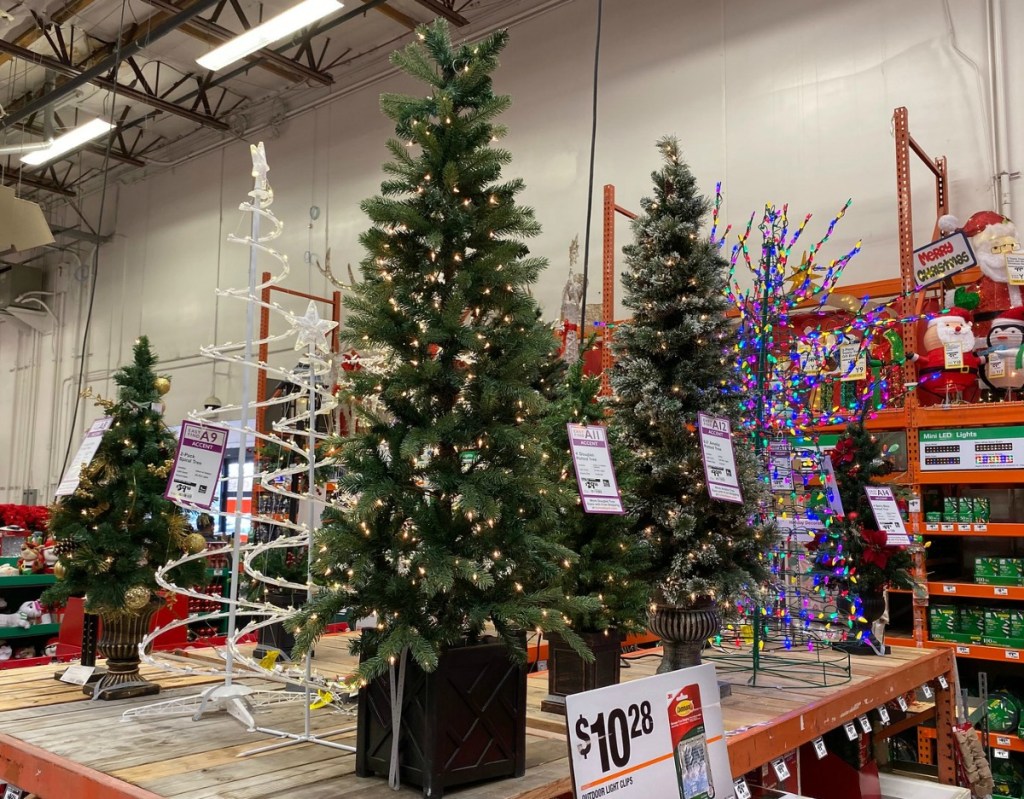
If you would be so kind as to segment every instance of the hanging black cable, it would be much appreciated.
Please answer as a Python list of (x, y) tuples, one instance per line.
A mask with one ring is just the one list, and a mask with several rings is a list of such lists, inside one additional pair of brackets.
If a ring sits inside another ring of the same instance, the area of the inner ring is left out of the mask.
[(579, 340), (584, 343), (587, 339), (587, 332), (585, 326), (587, 301), (592, 213), (594, 186), (596, 139), (598, 116), (599, 67), (603, 10), (603, 0), (598, 0), (597, 7), (597, 20), (594, 59), (593, 89), (592, 106), (592, 123), (587, 197), (588, 199), (585, 232), (583, 268), (583, 291), (579, 331)]
[[(77, 440), (76, 426), (84, 379), (89, 334), (92, 320), (98, 275), (100, 243), (98, 238), (93, 250), (90, 277), (89, 299), (82, 333), (79, 370), (73, 405), (73, 413), (68, 432), (68, 440), (61, 470), (58, 479), (62, 479), (66, 471), (73, 442)], [(107, 137), (102, 170), (103, 174), (97, 222), (95, 229), (98, 236), (102, 234), (105, 208), (109, 178), (109, 165), (111, 151), (117, 127), (113, 127)], [(114, 55), (116, 65), (121, 63), (121, 49), (125, 31), (125, 17), (129, 0), (122, 0), (122, 4)], [(116, 126), (115, 107), (117, 96), (117, 85), (116, 80), (110, 94), (110, 123)]]

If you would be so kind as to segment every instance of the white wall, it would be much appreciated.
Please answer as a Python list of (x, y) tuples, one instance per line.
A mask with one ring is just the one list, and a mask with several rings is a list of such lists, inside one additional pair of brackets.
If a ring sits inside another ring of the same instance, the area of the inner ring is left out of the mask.
[[(992, 206), (984, 0), (851, 0), (839, 4), (817, 0), (605, 0), (589, 302), (600, 301), (600, 186), (616, 183), (620, 205), (635, 207), (659, 161), (652, 143), (665, 132), (679, 135), (691, 165), (707, 193), (724, 181), (726, 219), (738, 224), (766, 202), (789, 202), (793, 215), (815, 214), (810, 232), (818, 233), (849, 196), (855, 203), (827, 250), (837, 256), (860, 237), (865, 249), (847, 271), (847, 283), (897, 275), (895, 172), (891, 119), (895, 106), (908, 106), (913, 135), (930, 153), (950, 158), (952, 209), (962, 217)], [(247, 252), (224, 238), (249, 223), (236, 209), (250, 186), (248, 152), (239, 142), (168, 171), (108, 192), (108, 217), (116, 238), (102, 250), (87, 364), (88, 386), (109, 393), (108, 375), (130, 356), (131, 343), (139, 333), (149, 334), (175, 385), (168, 399), (168, 418), (175, 421), (214, 390), (225, 401), (238, 401), (239, 377), (196, 356), (201, 345), (244, 336), (244, 304), (214, 297), (214, 288), (245, 284)], [(496, 82), (513, 97), (507, 144), (515, 156), (509, 173), (526, 178), (525, 202), (535, 207), (545, 232), (532, 246), (552, 263), (534, 292), (553, 318), (567, 271), (567, 244), (585, 228), (595, 0), (577, 0), (515, 28)], [(366, 225), (357, 204), (379, 184), (389, 126), (376, 107), (379, 91), (415, 88), (396, 76), (289, 121), (277, 139), (266, 138), (278, 214), (287, 224), (278, 247), (292, 258), (289, 287), (324, 292), (326, 281), (303, 265), (303, 252), (332, 250), (336, 275), (361, 259), (356, 237)], [(85, 287), (67, 267), (53, 280), (63, 329), (38, 341), (11, 322), (0, 325), (0, 408), (0, 501), (18, 501), (23, 487), (38, 487), (45, 498), (58, 478), (65, 446), (95, 413), (86, 404), (71, 433), (69, 423)], [(931, 234), (933, 195), (927, 173), (915, 167), (915, 232), (920, 241)], [(1010, 108), (1011, 165), (1022, 162), (1022, 109)], [(1011, 106), (1024, 71), (1024, 54), (1013, 48), (1008, 66)], [(1023, 4), (1001, 0), (1010, 32), (1024, 27)], [(319, 205), (322, 217), (309, 227), (309, 206)], [(628, 226), (619, 224), (619, 245), (627, 239)], [(96, 213), (95, 195), (86, 212)]]

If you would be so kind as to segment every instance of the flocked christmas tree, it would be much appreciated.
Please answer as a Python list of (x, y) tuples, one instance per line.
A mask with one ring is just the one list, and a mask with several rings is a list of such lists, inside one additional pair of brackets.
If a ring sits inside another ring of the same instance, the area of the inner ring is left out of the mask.
[(373, 224), (360, 238), (367, 254), (360, 267), (364, 278), (347, 299), (347, 338), (360, 347), (381, 352), (382, 358), (350, 374), (352, 396), (362, 403), (364, 423), (354, 436), (339, 442), (344, 487), (354, 499), (347, 508), (329, 507), (318, 535), (319, 569), (330, 587), (299, 615), (298, 648), (308, 647), (338, 610), (350, 607), (355, 618), (376, 614), (379, 625), (355, 644), (365, 655), (362, 674), (372, 678), (409, 653), (428, 672), (436, 667), (441, 649), (478, 638), (490, 627), (522, 657), (521, 632), (541, 628), (568, 632), (562, 613), (571, 611), (556, 581), (573, 556), (550, 537), (557, 519), (552, 482), (541, 468), (541, 424), (547, 403), (537, 390), (540, 365), (553, 346), (528, 289), (545, 263), (530, 256), (524, 240), (540, 232), (531, 210), (516, 203), (523, 181), (501, 179), (511, 154), (491, 144), (505, 132), (493, 119), (508, 107), (510, 98), (493, 93), (491, 75), (508, 37), (502, 30), (475, 44), (453, 47), (446, 24), (439, 22), (418, 30), (420, 41), (392, 55), (393, 63), (427, 86), (418, 96), (383, 94), (382, 110), (396, 124), (381, 194), (362, 203)]
[(757, 522), (763, 490), (752, 448), (739, 441), (734, 448), (743, 503), (732, 503), (709, 498), (697, 430), (699, 412), (730, 419), (734, 433), (739, 429), (740, 403), (731, 348), (734, 333), (727, 318), (726, 283), (729, 265), (701, 232), (701, 224), (711, 205), (703, 198), (674, 138), (664, 138), (657, 144), (666, 164), (653, 175), (653, 195), (641, 201), (642, 213), (633, 223), (636, 242), (625, 247), (624, 303), (632, 312), (632, 320), (616, 329), (614, 348), (616, 362), (610, 375), (619, 441), (635, 455), (635, 478), (625, 500), (636, 530), (649, 541), (653, 552), (654, 604), (695, 608), (728, 601), (764, 578), (765, 534)]
[[(548, 417), (545, 462), (557, 484), (562, 510), (557, 528), (560, 543), (578, 554), (578, 560), (567, 569), (561, 581), (563, 592), (572, 596), (590, 596), (601, 604), (597, 611), (584, 612), (572, 620), (576, 631), (605, 631), (612, 626), (623, 633), (644, 630), (647, 604), (650, 597), (650, 586), (641, 578), (649, 564), (649, 544), (637, 534), (629, 519), (622, 515), (585, 513), (581, 505), (569, 444), (567, 423), (590, 425), (609, 423), (603, 404), (597, 400), (601, 385), (601, 377), (585, 375), (581, 358), (569, 366), (564, 380), (558, 387)], [(620, 445), (611, 447), (620, 490), (626, 489), (632, 478), (631, 454)]]
[[(71, 597), (85, 597), (85, 611), (105, 616), (117, 613), (138, 613), (149, 603), (156, 588), (155, 569), (187, 552), (199, 552), (206, 546), (202, 536), (192, 531), (182, 510), (163, 497), (176, 445), (174, 434), (163, 424), (161, 396), (169, 389), (169, 381), (154, 372), (157, 360), (145, 335), (135, 342), (133, 363), (120, 369), (113, 377), (118, 388), (117, 401), (99, 398), (96, 403), (112, 421), (90, 463), (82, 468), (80, 482), (73, 494), (58, 498), (52, 507), (48, 529), (56, 540), (60, 555), (56, 571), (62, 578), (44, 592), (42, 601), (62, 605)], [(205, 563), (196, 561), (182, 567), (174, 576), (179, 585), (196, 585), (205, 577)]]

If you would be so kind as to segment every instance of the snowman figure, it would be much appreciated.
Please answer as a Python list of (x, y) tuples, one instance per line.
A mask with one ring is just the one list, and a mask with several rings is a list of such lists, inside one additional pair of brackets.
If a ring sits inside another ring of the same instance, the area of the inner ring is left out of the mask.
[(1000, 313), (992, 322), (986, 338), (986, 356), (987, 367), (982, 373), (982, 379), (992, 390), (1008, 392), (1020, 390), (1024, 385), (1024, 368), (1020, 364), (1024, 342), (1024, 307), (1016, 307)]
[[(964, 307), (953, 307), (928, 321), (923, 338), (925, 354), (913, 354), (910, 359), (918, 366), (918, 382), (917, 393), (921, 406), (965, 402), (974, 402), (978, 400), (978, 372), (982, 359), (973, 352), (975, 345), (971, 310)], [(963, 365), (955, 369), (946, 365), (949, 358), (955, 357), (958, 353)], [(964, 301), (968, 297), (958, 296), (958, 301)]]

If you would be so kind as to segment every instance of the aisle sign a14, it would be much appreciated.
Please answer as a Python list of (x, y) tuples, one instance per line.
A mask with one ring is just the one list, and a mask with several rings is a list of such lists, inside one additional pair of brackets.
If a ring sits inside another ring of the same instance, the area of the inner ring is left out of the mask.
[(572, 777), (576, 799), (600, 799), (613, 795), (618, 799), (662, 799), (727, 799), (734, 795), (714, 666), (706, 664), (566, 697), (566, 713)]

